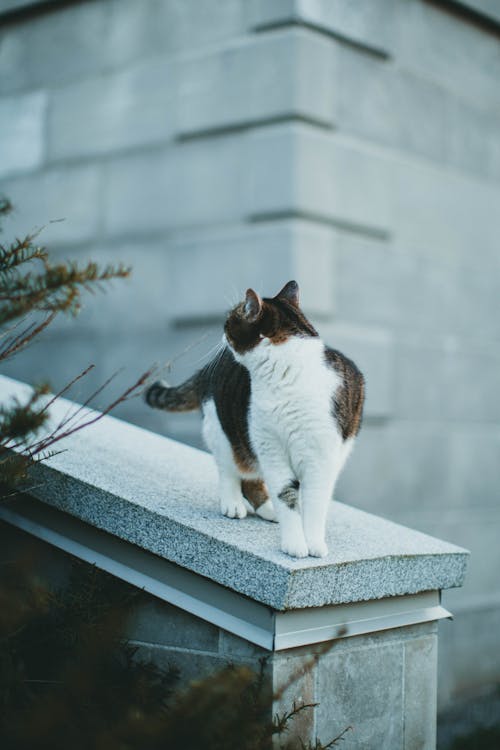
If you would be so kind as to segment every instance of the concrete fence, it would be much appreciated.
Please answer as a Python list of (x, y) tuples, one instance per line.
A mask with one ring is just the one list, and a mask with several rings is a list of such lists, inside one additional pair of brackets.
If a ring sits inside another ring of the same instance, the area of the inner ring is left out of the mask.
[[(129, 637), (156, 662), (177, 664), (185, 681), (208, 673), (229, 662), (248, 664), (258, 669), (261, 658), (267, 657), (266, 677), (274, 693), (295, 679), (269, 709), (275, 712), (296, 703), (319, 703), (294, 726), (303, 738), (328, 740), (349, 725), (353, 727), (344, 747), (392, 750), (432, 750), (435, 746), (437, 673), (437, 621), (451, 615), (440, 603), (441, 590), (462, 585), (468, 554), (465, 550), (340, 503), (332, 503), (328, 528), (330, 555), (324, 559), (293, 560), (279, 551), (278, 526), (252, 517), (238, 522), (219, 515), (215, 465), (208, 454), (107, 416), (96, 425), (67, 439), (61, 453), (36, 466), (31, 478), (29, 494), (16, 496), (0, 503), (0, 519), (140, 588), (152, 595), (130, 626)], [(25, 385), (4, 377), (0, 378), (0, 400), (29, 391)], [(52, 408), (54, 421), (66, 414), (71, 404), (61, 399)]]

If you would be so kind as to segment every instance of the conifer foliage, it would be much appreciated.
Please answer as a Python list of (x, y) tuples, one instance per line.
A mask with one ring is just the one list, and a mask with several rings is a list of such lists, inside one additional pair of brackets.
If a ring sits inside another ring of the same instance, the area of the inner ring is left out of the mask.
[(153, 750), (272, 750), (326, 750), (338, 745), (346, 736), (346, 730), (326, 744), (305, 742), (291, 736), (294, 718), (303, 711), (313, 711), (313, 705), (294, 704), (287, 712), (273, 717), (271, 712), (272, 696), (266, 676), (266, 664), (256, 671), (247, 666), (230, 665), (185, 687), (179, 686), (179, 674), (175, 668), (163, 668), (142, 658), (124, 636), (127, 617), (141, 602), (143, 594), (86, 564), (74, 562), (67, 582), (58, 590), (53, 590), (32, 572), (37, 547), (30, 560), (0, 565), (0, 745), (3, 750)]
[[(38, 233), (33, 233), (6, 243), (0, 242), (0, 363), (20, 352), (51, 324), (58, 313), (76, 315), (80, 309), (82, 292), (93, 292), (112, 279), (128, 277), (130, 269), (122, 265), (100, 267), (92, 261), (81, 266), (72, 262), (52, 263), (46, 249), (36, 244)], [(29, 465), (50, 455), (52, 446), (75, 431), (87, 426), (100, 418), (101, 414), (85, 412), (85, 407), (103, 388), (92, 394), (82, 408), (69, 413), (64, 421), (46, 431), (42, 438), (37, 437), (48, 424), (51, 404), (93, 368), (92, 364), (55, 396), (49, 396), (49, 386), (45, 383), (37, 384), (24, 402), (14, 398), (9, 403), (0, 405), (0, 478), (9, 487), (24, 478)], [(104, 414), (141, 389), (151, 373), (147, 372), (104, 409)], [(2, 228), (2, 220), (13, 210), (10, 201), (0, 198), (0, 232)]]

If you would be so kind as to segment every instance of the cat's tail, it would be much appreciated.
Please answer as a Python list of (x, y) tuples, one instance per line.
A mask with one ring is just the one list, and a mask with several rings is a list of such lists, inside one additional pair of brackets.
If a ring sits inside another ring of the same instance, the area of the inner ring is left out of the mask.
[(144, 398), (147, 404), (153, 408), (175, 412), (186, 412), (195, 410), (200, 408), (199, 379), (198, 373), (197, 373), (177, 387), (171, 387), (163, 381), (156, 381), (145, 390), (144, 394)]

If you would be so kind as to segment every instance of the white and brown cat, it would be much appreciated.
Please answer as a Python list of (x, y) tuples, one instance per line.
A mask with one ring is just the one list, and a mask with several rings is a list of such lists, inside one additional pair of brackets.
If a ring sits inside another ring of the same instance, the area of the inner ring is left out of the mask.
[(204, 436), (218, 467), (221, 512), (231, 518), (244, 518), (248, 509), (267, 520), (279, 520), (281, 528), (281, 550), (292, 557), (323, 556), (328, 552), (325, 537), (327, 511), (336, 480), (350, 452), (361, 424), (364, 396), (364, 379), (355, 364), (339, 352), (326, 346), (299, 307), (298, 283), (290, 281), (274, 298), (262, 298), (250, 288), (244, 300), (229, 313), (224, 328), (224, 348), (211, 362), (177, 388), (158, 381), (146, 389), (146, 402), (152, 407), (176, 412), (202, 409)]

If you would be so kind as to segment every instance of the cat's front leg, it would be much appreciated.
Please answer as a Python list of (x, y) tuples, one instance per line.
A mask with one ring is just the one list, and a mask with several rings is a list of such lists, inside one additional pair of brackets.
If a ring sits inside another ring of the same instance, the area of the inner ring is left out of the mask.
[(221, 513), (230, 518), (243, 518), (247, 516), (247, 511), (241, 489), (241, 481), (239, 476), (219, 466), (219, 492)]
[(299, 484), (286, 458), (276, 446), (266, 446), (265, 457), (261, 463), (265, 479), (276, 509), (280, 526), (281, 544), (281, 550), (292, 557), (301, 558), (308, 556), (308, 547), (305, 539), (299, 501)]
[(316, 557), (325, 557), (328, 553), (328, 548), (325, 537), (327, 516), (338, 472), (336, 464), (330, 459), (322, 462), (318, 461), (310, 464), (302, 477), (301, 486), (302, 516), (305, 536), (309, 555)]

